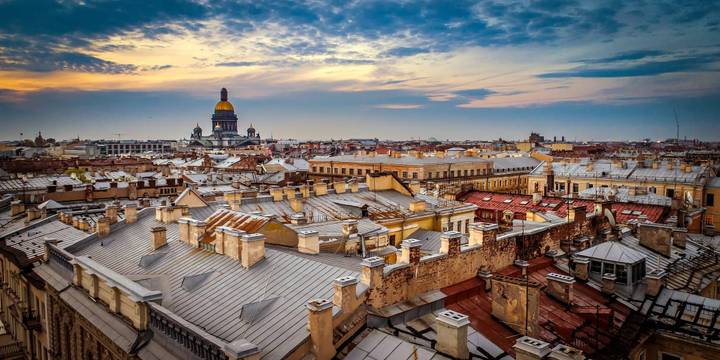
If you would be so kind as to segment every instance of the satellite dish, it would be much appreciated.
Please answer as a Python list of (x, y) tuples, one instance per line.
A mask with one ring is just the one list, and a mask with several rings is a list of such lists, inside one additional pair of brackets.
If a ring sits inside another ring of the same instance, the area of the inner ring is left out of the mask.
[(607, 218), (609, 222), (613, 227), (616, 226), (616, 223), (613, 215), (609, 208), (605, 208), (604, 213), (605, 217)]

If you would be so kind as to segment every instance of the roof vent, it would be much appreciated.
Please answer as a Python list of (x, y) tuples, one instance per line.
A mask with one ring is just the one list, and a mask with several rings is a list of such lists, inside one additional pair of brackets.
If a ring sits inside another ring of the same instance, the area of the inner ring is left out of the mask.
[(191, 292), (195, 290), (201, 286), (210, 278), (214, 271), (210, 271), (205, 273), (190, 275), (183, 277), (182, 281), (181, 286), (185, 291)]

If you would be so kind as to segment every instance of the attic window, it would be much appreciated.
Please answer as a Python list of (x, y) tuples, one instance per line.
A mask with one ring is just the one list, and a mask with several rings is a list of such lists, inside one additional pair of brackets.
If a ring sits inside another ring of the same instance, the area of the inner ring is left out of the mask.
[(530, 202), (528, 201), (524, 200), (519, 203), (522, 205), (526, 205)]
[(502, 202), (506, 203), (511, 203), (512, 201), (512, 199), (507, 199)]
[(247, 323), (252, 323), (256, 320), (260, 319), (271, 310), (273, 306), (277, 301), (283, 299), (279, 297), (274, 297), (276, 298), (272, 298), (261, 300), (256, 302), (245, 304), (241, 307), (240, 319)]
[(486, 197), (481, 200), (485, 201), (489, 201), (492, 199), (490, 197)]
[(210, 277), (214, 271), (210, 271), (205, 273), (190, 275), (183, 277), (181, 287), (185, 290), (189, 292), (193, 291), (197, 289), (205, 283)]
[(643, 213), (640, 211), (633, 211), (632, 214), (635, 215), (640, 215)]
[(541, 203), (541, 206), (549, 206), (549, 204), (547, 203)]
[(558, 206), (558, 204), (556, 203), (551, 204), (547, 205), (552, 208), (554, 208)]
[(623, 210), (621, 213), (625, 215), (628, 215), (632, 213), (632, 211), (630, 210)]

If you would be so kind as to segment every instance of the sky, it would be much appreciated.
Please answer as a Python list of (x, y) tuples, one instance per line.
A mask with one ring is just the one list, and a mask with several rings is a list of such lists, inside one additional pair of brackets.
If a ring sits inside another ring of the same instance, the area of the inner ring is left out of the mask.
[(101, 0), (0, 0), (0, 140), (32, 138), (41, 130), (45, 138), (164, 139), (188, 138), (196, 123), (210, 133), (210, 117), (221, 87), (226, 87), (239, 117), (239, 129), (253, 124), (263, 137), (306, 139), (345, 139), (349, 138), (482, 140), (527, 138), (531, 130), (571, 140), (608, 140), (663, 139), (675, 137), (675, 112), (680, 123), (680, 137), (720, 140), (720, 0), (618, 1), (542, 0), (432, 1), (355, 1)]

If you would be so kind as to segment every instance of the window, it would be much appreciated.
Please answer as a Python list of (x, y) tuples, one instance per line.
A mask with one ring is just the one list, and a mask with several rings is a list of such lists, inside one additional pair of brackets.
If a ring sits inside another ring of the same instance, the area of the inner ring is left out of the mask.
[(666, 189), (666, 195), (667, 197), (674, 198), (674, 189)]
[(448, 225), (449, 227), (447, 231), (453, 231), (453, 227), (454, 223), (452, 222), (448, 222)]
[(443, 172), (443, 177), (446, 178), (447, 178), (448, 174), (448, 172), (446, 171)]
[(349, 173), (350, 175), (354, 175), (354, 171), (355, 171), (352, 167), (350, 170), (349, 168)]
[(342, 174), (346, 174), (346, 168), (342, 168), (341, 171)]
[(417, 172), (413, 172), (412, 174), (412, 178), (415, 179), (419, 178), (418, 177), (418, 173)]
[(591, 272), (596, 273), (600, 273), (602, 270), (602, 263), (598, 261), (591, 261)]
[(464, 170), (463, 174), (464, 176), (468, 176), (468, 170), (466, 170), (468, 169)]
[(588, 182), (587, 187), (588, 189), (593, 188), (593, 184), (589, 183)]
[(579, 184), (575, 183), (573, 183), (572, 186), (572, 192), (574, 193), (578, 193), (579, 191)]
[(403, 171), (402, 174), (402, 178), (404, 178), (404, 179), (408, 177), (408, 173), (407, 171)]
[(712, 207), (713, 205), (714, 207), (714, 194), (709, 193), (707, 194), (706, 195), (706, 206)]
[(624, 265), (618, 265), (617, 264), (616, 269), (617, 282), (623, 284), (627, 284), (627, 273), (626, 269)]
[(333, 172), (334, 174), (338, 174), (338, 169), (337, 168), (333, 168)]
[(454, 177), (455, 176), (455, 172), (456, 171), (452, 170), (450, 172), (450, 177)]
[(429, 172), (427, 177), (428, 179), (432, 179), (432, 172)]
[(312, 169), (313, 172), (317, 172), (317, 167), (315, 166), (313, 166)]

